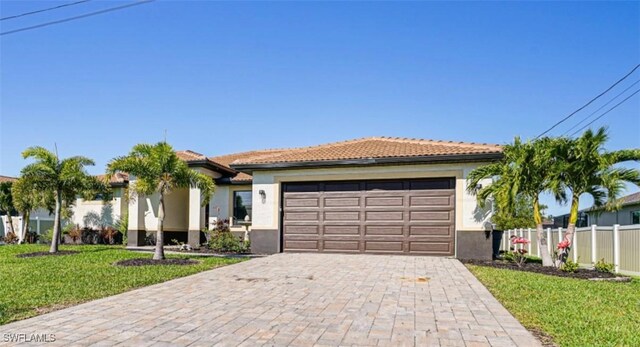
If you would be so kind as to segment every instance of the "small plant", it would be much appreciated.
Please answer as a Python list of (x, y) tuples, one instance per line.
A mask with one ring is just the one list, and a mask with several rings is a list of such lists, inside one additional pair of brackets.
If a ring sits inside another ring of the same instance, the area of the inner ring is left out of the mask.
[(566, 262), (563, 263), (560, 268), (561, 271), (573, 273), (577, 271), (579, 267), (579, 265), (578, 263), (571, 260), (572, 259), (567, 259)]
[(65, 230), (65, 234), (71, 239), (74, 244), (79, 240), (82, 238), (82, 230), (78, 227), (80, 226), (76, 226), (71, 229), (72, 230), (66, 231)]
[(114, 226), (117, 231), (122, 235), (122, 242), (125, 247), (128, 243), (128, 239), (127, 235), (128, 229), (128, 213), (125, 212), (115, 223)]
[(32, 244), (37, 242), (39, 238), (39, 236), (36, 232), (28, 231), (26, 235), (25, 241)]
[(51, 243), (53, 238), (53, 228), (48, 228), (41, 236), (41, 241), (44, 243)]
[(99, 236), (100, 236), (100, 241), (105, 244), (114, 244), (115, 238), (117, 236), (118, 232), (117, 230), (109, 226), (101, 228)]
[(234, 236), (230, 231), (228, 220), (218, 220), (215, 225), (214, 228), (210, 233), (210, 237), (208, 243), (209, 248), (215, 251), (224, 252), (247, 253), (250, 248), (250, 242), (244, 240), (240, 237)]
[(18, 238), (16, 234), (13, 232), (9, 232), (5, 235), (4, 240), (4, 242), (7, 244), (14, 244), (18, 242)]
[(606, 273), (613, 273), (614, 271), (614, 264), (608, 263), (605, 262), (604, 257), (594, 264), (594, 266), (595, 270), (599, 272)]
[(530, 241), (524, 238), (513, 235), (510, 240), (513, 245), (513, 251), (511, 252), (513, 261), (515, 262), (518, 267), (522, 267), (527, 259), (527, 250), (523, 248), (518, 248), (518, 245), (524, 245), (530, 243)]

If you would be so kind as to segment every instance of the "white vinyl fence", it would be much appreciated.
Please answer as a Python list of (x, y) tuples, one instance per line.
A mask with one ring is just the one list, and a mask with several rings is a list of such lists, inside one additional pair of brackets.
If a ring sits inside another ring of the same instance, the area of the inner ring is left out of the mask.
[[(614, 264), (616, 272), (640, 276), (640, 224), (622, 226), (618, 225), (606, 227), (594, 225), (589, 227), (577, 228), (569, 257), (574, 261), (585, 267), (591, 266), (601, 259), (608, 263)], [(512, 245), (509, 238), (514, 235), (528, 239), (531, 243), (524, 245), (520, 245), (516, 247), (527, 249), (528, 253), (535, 256), (540, 256), (537, 241), (536, 229), (532, 228), (520, 228), (505, 231), (502, 239), (501, 250), (509, 250)], [(548, 243), (548, 248), (551, 254), (556, 250), (557, 245), (564, 235), (566, 228), (548, 228), (544, 230)]]

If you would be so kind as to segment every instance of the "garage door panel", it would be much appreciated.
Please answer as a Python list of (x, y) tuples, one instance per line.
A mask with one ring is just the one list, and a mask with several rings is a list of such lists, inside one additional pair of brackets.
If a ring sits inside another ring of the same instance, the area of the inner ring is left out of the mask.
[(320, 205), (320, 199), (317, 197), (289, 197), (286, 201), (286, 207), (319, 207)]
[(455, 207), (454, 180), (446, 179), (431, 179), (427, 180), (363, 181), (283, 184), (283, 251), (314, 251), (325, 252), (448, 255), (453, 254), (454, 236), (454, 211)]
[(403, 241), (365, 241), (365, 252), (383, 252), (398, 253), (403, 251)]
[(441, 221), (450, 222), (453, 220), (451, 211), (410, 211), (410, 221)]
[(286, 249), (295, 250), (313, 250), (313, 251), (317, 250), (319, 245), (319, 241), (317, 240), (285, 240), (285, 241), (284, 245)]
[(284, 228), (284, 232), (289, 235), (301, 235), (299, 234), (306, 235), (311, 234), (318, 235), (319, 233), (319, 229), (320, 229), (319, 225), (286, 225)]
[(359, 252), (359, 244), (360, 244), (358, 240), (324, 240), (323, 242), (324, 250), (329, 251), (350, 251)]
[(409, 236), (446, 236), (448, 237), (453, 235), (453, 227), (450, 225), (435, 225), (431, 226), (421, 225), (411, 225), (409, 228)]
[(360, 203), (360, 197), (324, 197), (324, 207), (358, 207), (359, 209)]
[(319, 212), (315, 211), (306, 211), (304, 212), (285, 212), (284, 215), (284, 220), (287, 221), (317, 221), (319, 217)]
[(365, 222), (376, 221), (402, 221), (404, 218), (404, 211), (400, 210), (401, 211), (365, 211)]
[(360, 211), (329, 211), (325, 211), (323, 216), (325, 221), (360, 221)]
[(324, 225), (323, 235), (360, 235), (360, 225)]
[(404, 230), (403, 225), (389, 225), (385, 226), (377, 225), (365, 225), (365, 236), (389, 235), (398, 235), (402, 236), (404, 234)]

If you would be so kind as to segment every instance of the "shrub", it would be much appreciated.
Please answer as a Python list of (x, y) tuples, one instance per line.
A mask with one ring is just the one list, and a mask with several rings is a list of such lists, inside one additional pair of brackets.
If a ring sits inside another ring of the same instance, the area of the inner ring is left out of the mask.
[(218, 220), (213, 230), (209, 232), (210, 236), (208, 243), (209, 248), (215, 251), (224, 252), (247, 253), (250, 249), (250, 241), (245, 241), (240, 237), (235, 237), (230, 231), (228, 220)]
[(571, 259), (567, 259), (566, 262), (561, 265), (560, 269), (565, 272), (568, 272), (573, 273), (577, 271), (579, 267), (579, 265), (577, 262), (573, 262)]
[(100, 232), (99, 237), (100, 235), (99, 241), (100, 243), (109, 244), (114, 244), (115, 239), (118, 235), (118, 231), (115, 229), (111, 227), (103, 227)]
[(71, 238), (72, 242), (75, 243), (82, 238), (82, 230), (78, 227), (74, 227), (65, 234), (70, 238)]
[(596, 271), (606, 273), (613, 273), (614, 271), (614, 264), (608, 263), (605, 262), (604, 257), (597, 262), (595, 263), (594, 267)]
[(4, 238), (4, 242), (8, 244), (14, 244), (18, 242), (18, 236), (13, 232), (8, 232), (5, 236)]
[(33, 244), (33, 243), (37, 243), (39, 236), (36, 232), (28, 231), (25, 238), (25, 242)]
[(53, 238), (53, 228), (49, 228), (42, 234), (40, 238), (43, 243), (51, 243)]
[(121, 217), (115, 222), (114, 227), (122, 236), (122, 244), (127, 245), (128, 241), (127, 235), (128, 229), (128, 213), (124, 212)]

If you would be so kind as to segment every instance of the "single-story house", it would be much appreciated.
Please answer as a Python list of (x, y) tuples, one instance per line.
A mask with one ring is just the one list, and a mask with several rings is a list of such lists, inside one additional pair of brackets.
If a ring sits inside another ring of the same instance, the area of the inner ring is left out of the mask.
[[(195, 245), (204, 241), (204, 230), (212, 225), (216, 219), (231, 219), (231, 224), (250, 230), (251, 250), (256, 253), (311, 252), (368, 253), (455, 256), (461, 258), (487, 258), (491, 257), (490, 221), (490, 207), (479, 209), (474, 196), (467, 193), (467, 174), (479, 166), (501, 158), (503, 150), (499, 145), (384, 137), (371, 137), (308, 147), (260, 150), (210, 157), (190, 150), (176, 151), (177, 155), (192, 168), (209, 176), (216, 182), (216, 192), (203, 207), (199, 188), (178, 189), (166, 196), (165, 240), (178, 240)], [(148, 234), (157, 231), (158, 195), (141, 196), (128, 200), (124, 198), (128, 187), (137, 184), (134, 176), (119, 174), (110, 179), (114, 192), (112, 200), (76, 201), (72, 223), (90, 227), (110, 225), (128, 212), (128, 246), (144, 246)], [(481, 184), (491, 184), (490, 179)]]
[[(613, 226), (614, 224), (625, 225), (631, 225), (640, 224), (640, 192), (636, 192), (619, 198), (620, 205), (620, 209), (616, 211), (606, 211), (602, 208), (591, 207), (579, 211), (579, 220), (577, 224), (578, 227), (584, 227), (594, 224), (600, 226)], [(567, 227), (568, 223), (569, 214), (555, 217), (556, 224), (561, 227)]]
[[(200, 191), (196, 188), (173, 192), (167, 198), (166, 239), (181, 238), (195, 245), (202, 240), (201, 230), (215, 218), (234, 218), (236, 223), (251, 223), (251, 249), (258, 253), (297, 252), (316, 252), (414, 254), (452, 256), (463, 258), (491, 257), (491, 242), (487, 228), (490, 215), (489, 209), (481, 210), (476, 203), (476, 198), (466, 192), (468, 173), (478, 166), (500, 158), (503, 150), (497, 145), (380, 137), (374, 137), (300, 148), (261, 150), (211, 157), (191, 151), (178, 151), (178, 155), (193, 168), (212, 177), (217, 182), (216, 192), (206, 206), (202, 208)], [(157, 196), (139, 198), (129, 203), (129, 245), (143, 245), (146, 233), (156, 229)], [(130, 185), (135, 184), (135, 177), (130, 177)]]

